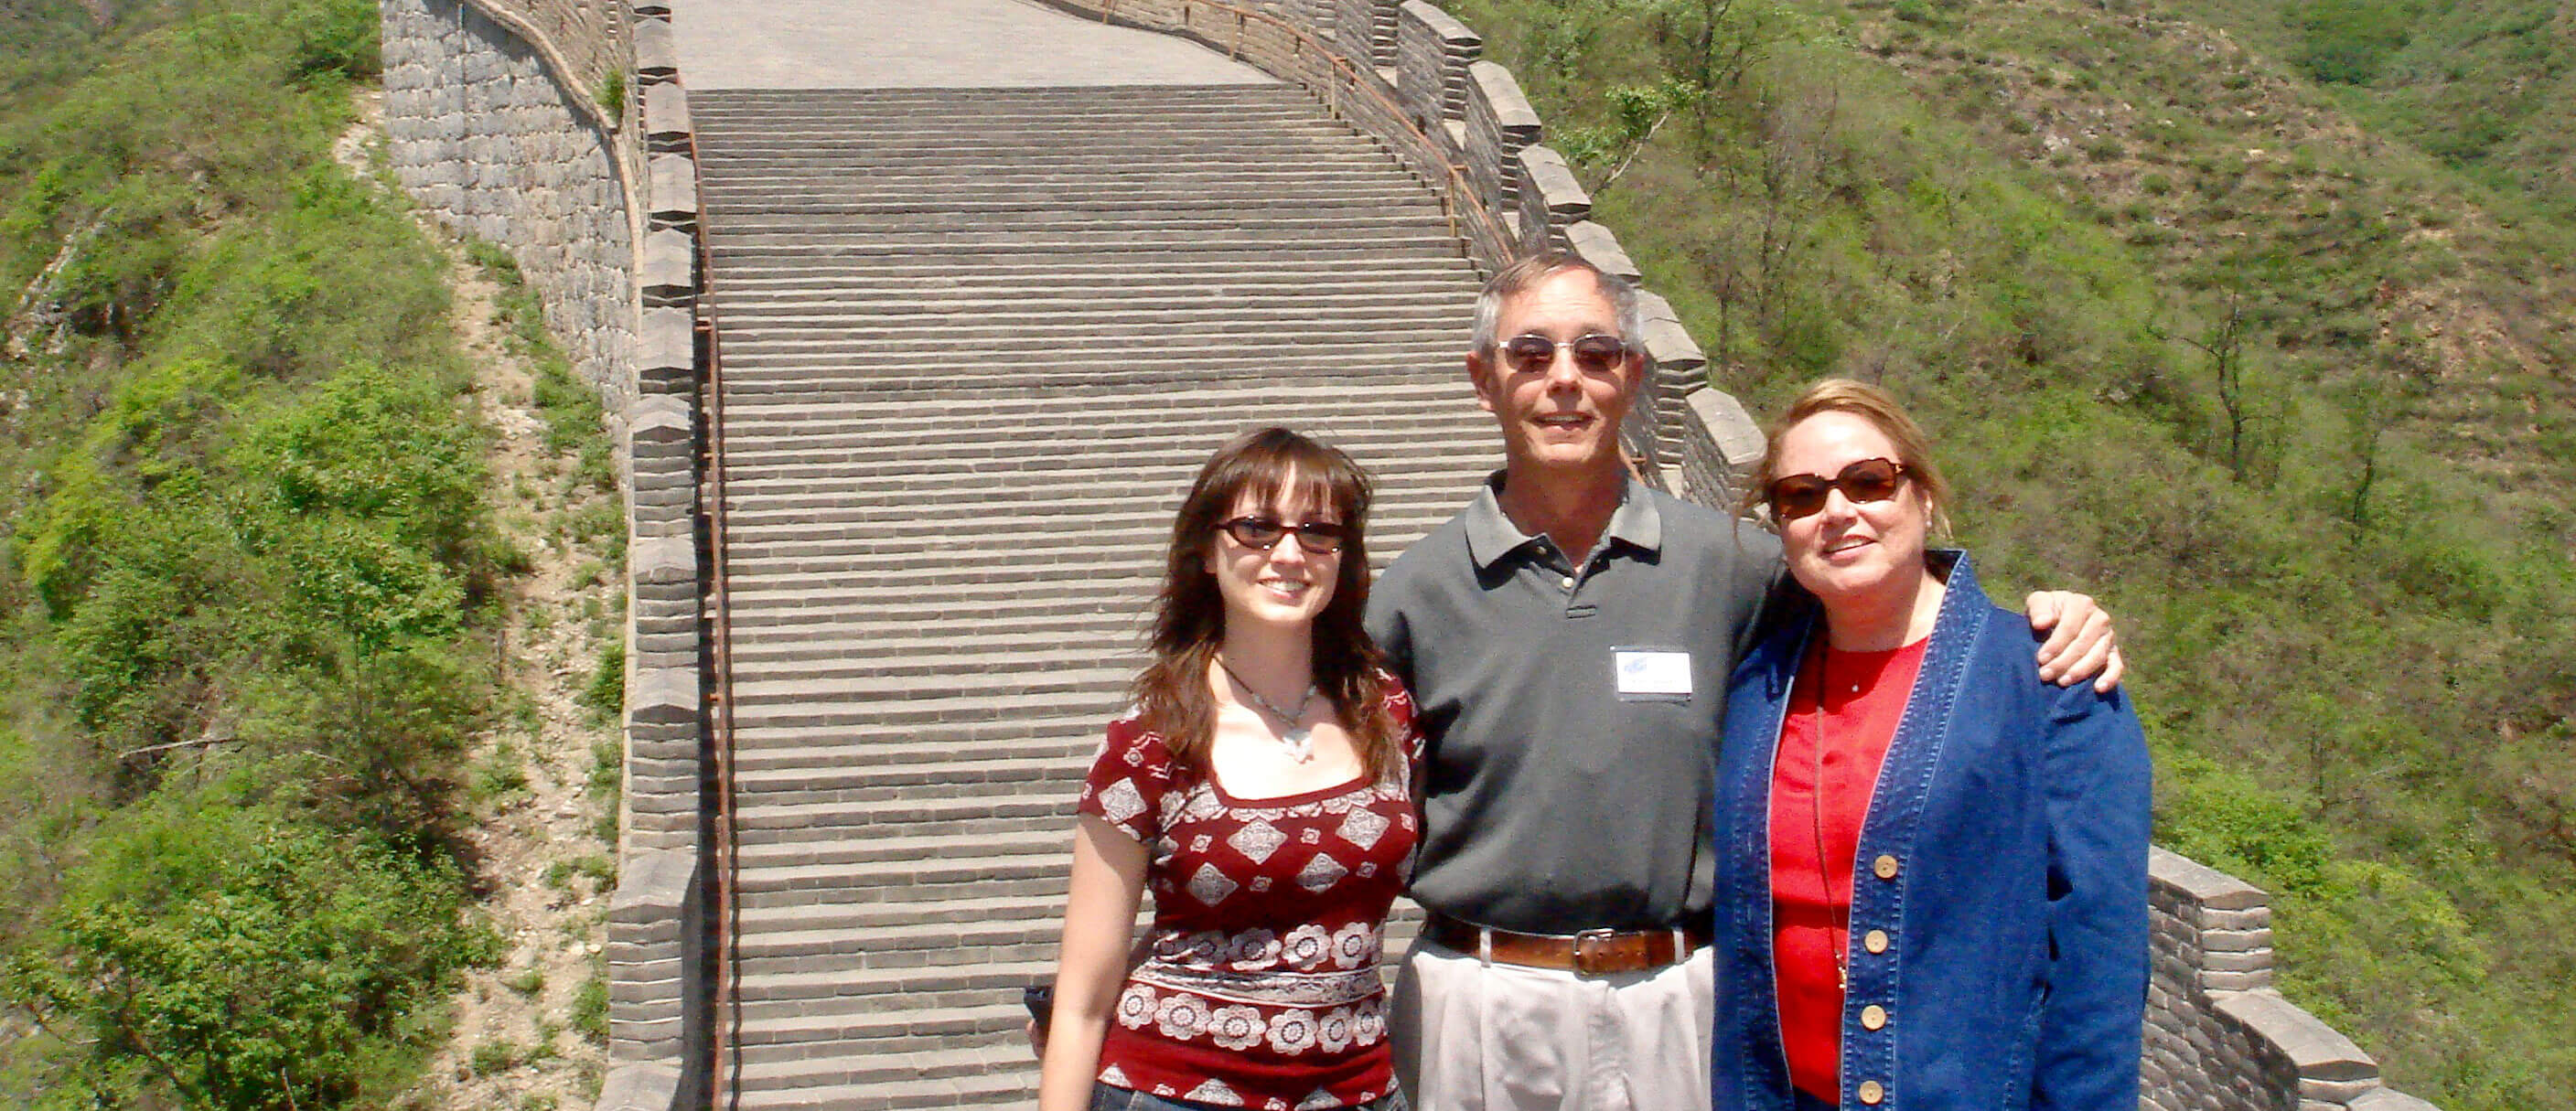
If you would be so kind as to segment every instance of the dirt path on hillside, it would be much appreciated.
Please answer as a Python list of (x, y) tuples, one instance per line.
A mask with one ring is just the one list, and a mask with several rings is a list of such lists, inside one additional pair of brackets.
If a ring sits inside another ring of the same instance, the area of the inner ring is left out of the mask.
[[(452, 1001), (452, 1033), (404, 1104), (421, 1109), (586, 1109), (595, 1098), (606, 1069), (604, 947), (609, 896), (615, 882), (615, 796), (621, 752), (616, 721), (581, 702), (607, 647), (623, 635), (622, 565), (616, 560), (614, 531), (597, 528), (604, 513), (623, 521), (611, 493), (582, 476), (576, 454), (551, 452), (534, 399), (535, 367), (507, 317), (510, 291), (471, 259), (463, 244), (422, 220), (451, 261), (451, 321), (476, 377), (474, 396), (494, 437), (490, 459), (496, 522), (529, 568), (509, 581), (503, 644), (507, 683), (496, 724), (476, 738), (469, 755), (478, 912), (500, 934), (505, 955), (495, 967), (471, 970)], [(335, 157), (364, 179), (381, 181), (381, 93), (366, 91), (358, 96), (359, 122), (334, 146)]]

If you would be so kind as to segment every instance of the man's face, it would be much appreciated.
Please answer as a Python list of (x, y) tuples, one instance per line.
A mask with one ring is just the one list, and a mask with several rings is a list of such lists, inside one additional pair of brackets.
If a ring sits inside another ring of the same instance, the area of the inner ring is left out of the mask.
[[(1496, 415), (1502, 431), (1510, 470), (1594, 474), (1623, 466), (1617, 433), (1642, 375), (1642, 358), (1632, 352), (1606, 364), (1587, 367), (1569, 345), (1587, 335), (1622, 338), (1616, 311), (1589, 271), (1574, 269), (1552, 274), (1500, 304), (1496, 351), (1471, 353), (1467, 365), (1483, 409)], [(1518, 363), (1506, 353), (1514, 339), (1532, 335), (1559, 346), (1544, 359)]]

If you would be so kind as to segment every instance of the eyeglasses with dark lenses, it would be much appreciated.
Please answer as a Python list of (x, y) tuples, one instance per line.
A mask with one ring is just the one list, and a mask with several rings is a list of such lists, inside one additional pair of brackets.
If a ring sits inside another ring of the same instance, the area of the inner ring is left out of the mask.
[(1824, 508), (1831, 490), (1840, 490), (1849, 501), (1858, 504), (1884, 501), (1893, 497), (1910, 468), (1903, 464), (1882, 457), (1855, 461), (1845, 467), (1832, 479), (1810, 474), (1784, 477), (1772, 483), (1769, 490), (1769, 500), (1774, 516), (1784, 522), (1816, 513)]
[(1526, 334), (1514, 337), (1499, 345), (1504, 361), (1516, 373), (1542, 372), (1551, 365), (1560, 350), (1571, 350), (1577, 368), (1586, 373), (1607, 373), (1623, 361), (1629, 351), (1629, 345), (1621, 338), (1599, 333), (1589, 333), (1571, 340), (1560, 342), (1538, 334)]
[(1338, 553), (1350, 532), (1343, 524), (1328, 522), (1306, 522), (1290, 525), (1265, 517), (1241, 517), (1222, 521), (1219, 527), (1239, 543), (1249, 548), (1266, 551), (1273, 550), (1283, 537), (1293, 533), (1300, 548), (1309, 554), (1326, 555)]

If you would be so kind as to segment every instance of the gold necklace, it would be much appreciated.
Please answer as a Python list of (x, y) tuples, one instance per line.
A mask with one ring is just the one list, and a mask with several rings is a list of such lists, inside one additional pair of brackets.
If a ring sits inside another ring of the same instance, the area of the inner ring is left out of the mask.
[(1812, 826), (1820, 885), (1827, 907), (1835, 909), (1835, 935), (1830, 948), (1838, 974), (1838, 989), (1848, 994), (1848, 962), (1847, 953), (1850, 909), (1847, 902), (1836, 908), (1827, 860), (1824, 827), (1825, 783), (1824, 752), (1826, 743), (1825, 724), (1826, 714), (1825, 699), (1830, 683), (1828, 667), (1831, 651), (1830, 646), (1822, 646), (1818, 658), (1816, 711), (1813, 752), (1813, 779), (1811, 799)]

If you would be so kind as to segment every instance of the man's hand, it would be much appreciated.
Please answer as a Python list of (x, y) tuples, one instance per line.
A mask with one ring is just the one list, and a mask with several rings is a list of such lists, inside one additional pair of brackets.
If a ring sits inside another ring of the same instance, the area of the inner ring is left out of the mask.
[(2031, 593), (2026, 600), (2026, 608), (2033, 630), (2050, 634), (2037, 653), (2040, 678), (2066, 687), (2090, 677), (2097, 692), (2106, 693), (2118, 686), (2125, 669), (2108, 615), (2089, 596), (2074, 592), (2044, 591)]
[(1032, 1018), (1025, 1023), (1025, 1032), (1030, 1042), (1033, 1054), (1037, 1058), (1043, 1061), (1047, 1042), (1046, 1031)]

